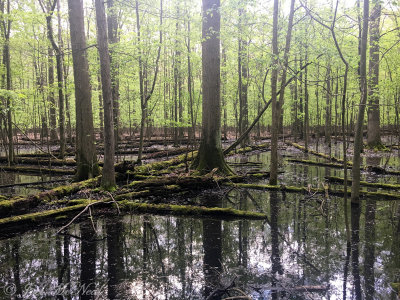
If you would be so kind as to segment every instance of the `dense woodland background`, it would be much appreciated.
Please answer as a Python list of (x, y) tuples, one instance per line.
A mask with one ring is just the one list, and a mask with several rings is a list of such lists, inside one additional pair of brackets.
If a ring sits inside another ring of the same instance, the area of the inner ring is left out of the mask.
[[(222, 135), (225, 139), (239, 137), (265, 108), (273, 93), (286, 85), (286, 92), (279, 97), (277, 114), (272, 118), (270, 108), (263, 114), (251, 134), (258, 138), (268, 136), (273, 123), (279, 134), (286, 133), (305, 140), (306, 148), (310, 137), (324, 137), (329, 146), (333, 137), (353, 135), (363, 88), (361, 63), (363, 20), (367, 22), (369, 41), (367, 60), (368, 101), (365, 122), (368, 133), (368, 144), (373, 147), (381, 147), (380, 134), (383, 130), (400, 133), (399, 116), (400, 86), (398, 61), (400, 34), (398, 4), (394, 1), (384, 2), (370, 1), (369, 18), (363, 18), (363, 2), (276, 1), (276, 26), (273, 27), (274, 3), (262, 1), (229, 1), (220, 2), (221, 26), (220, 35)], [(114, 132), (116, 143), (143, 130), (144, 139), (160, 136), (177, 144), (187, 137), (193, 141), (200, 133), (202, 106), (202, 58), (201, 54), (202, 32), (201, 1), (140, 0), (132, 1), (110, 0), (106, 2), (108, 48), (111, 59), (111, 84), (113, 105)], [(4, 0), (0, 2), (2, 55), (0, 132), (2, 149), (10, 155), (13, 144), (19, 139), (28, 139), (45, 143), (60, 143), (63, 153), (66, 141), (72, 145), (76, 126), (75, 99), (72, 60), (71, 37), (67, 2), (58, 0), (18, 1)], [(98, 34), (94, 1), (83, 1), (86, 46), (83, 50), (88, 56), (91, 92), (87, 96), (91, 98), (94, 125), (99, 141), (103, 139), (103, 105), (101, 85)]]

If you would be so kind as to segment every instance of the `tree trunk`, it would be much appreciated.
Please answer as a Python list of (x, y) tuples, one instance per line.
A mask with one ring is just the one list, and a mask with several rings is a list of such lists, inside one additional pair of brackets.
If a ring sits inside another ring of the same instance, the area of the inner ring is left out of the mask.
[(363, 136), (362, 128), (363, 128), (365, 108), (367, 101), (368, 96), (367, 81), (366, 67), (367, 59), (367, 51), (368, 29), (369, 7), (369, 0), (364, 0), (363, 25), (362, 29), (361, 46), (360, 69), (360, 82), (361, 96), (357, 121), (355, 130), (354, 147), (353, 163), (352, 172), (353, 177), (351, 193), (351, 199), (352, 203), (359, 203), (360, 181), (360, 155), (362, 150)]
[(116, 8), (114, 4), (114, 0), (108, 0), (107, 3), (108, 12), (107, 16), (108, 34), (108, 38), (110, 46), (109, 55), (110, 53), (111, 73), (112, 96), (113, 106), (113, 113), (114, 135), (115, 142), (114, 144), (117, 149), (118, 145), (118, 142), (120, 138), (120, 119), (119, 96), (120, 98), (119, 89), (119, 81), (118, 77), (119, 69), (119, 65), (116, 54), (113, 50), (114, 44), (118, 43), (119, 39), (118, 28), (118, 16)]
[(86, 48), (86, 39), (84, 29), (84, 24), (83, 3), (79, 0), (68, 0), (71, 42), (75, 88), (76, 114), (76, 153), (77, 167), (76, 180), (83, 180), (99, 175), (99, 170), (96, 155), (96, 151), (94, 143), (95, 139), (94, 135), (93, 118), (91, 100), (91, 89)]
[(326, 84), (326, 98), (325, 119), (325, 142), (328, 146), (330, 149), (331, 145), (331, 68), (329, 62), (328, 64), (327, 71), (325, 80)]
[(277, 153), (278, 143), (279, 116), (279, 110), (277, 102), (277, 97), (278, 63), (278, 57), (279, 53), (278, 46), (278, 10), (279, 2), (278, 0), (274, 0), (273, 19), (272, 51), (273, 57), (272, 65), (273, 67), (271, 76), (272, 114), (272, 119), (271, 154), (270, 173), (270, 177), (269, 182), (272, 186), (277, 184), (278, 165), (278, 157)]
[(202, 138), (198, 154), (194, 162), (193, 166), (202, 173), (206, 173), (216, 168), (222, 173), (231, 173), (230, 169), (226, 163), (222, 152), (221, 137), (220, 77), (220, 0), (203, 0), (202, 43), (202, 88), (203, 92), (202, 117)]
[(112, 85), (111, 81), (110, 56), (108, 46), (106, 26), (106, 17), (104, 3), (102, 0), (95, 0), (97, 28), (97, 40), (100, 63), (102, 87), (102, 93), (104, 113), (104, 164), (103, 168), (101, 186), (105, 189), (110, 190), (116, 187), (114, 165), (115, 157), (113, 110)]
[(379, 80), (379, 49), (380, 27), (381, 4), (376, 0), (370, 16), (370, 44), (369, 67), (369, 87), (368, 91), (369, 99), (367, 133), (368, 131), (367, 142), (369, 147), (380, 147), (382, 146), (380, 134), (380, 119), (379, 96), (378, 86)]
[[(47, 29), (47, 35), (49, 40), (56, 55), (57, 84), (58, 95), (59, 101), (59, 120), (60, 142), (60, 150), (59, 157), (63, 159), (65, 152), (65, 121), (64, 104), (63, 83), (64, 79), (63, 78), (62, 52), (60, 48), (56, 43), (54, 39), (53, 29), (52, 24), (52, 17), (58, 0), (54, 0), (50, 7), (46, 10), (42, 4), (42, 2), (39, 3), (42, 5), (43, 12), (47, 13), (46, 19)], [(51, 88), (50, 84), (50, 80), (54, 81), (52, 71), (53, 67), (51, 62), (51, 66), (49, 63), (49, 87)], [(50, 107), (51, 118), (54, 118), (51, 122), (55, 121), (55, 108), (53, 112)], [(50, 101), (52, 106), (54, 102), (54, 96), (52, 96), (53, 101)], [(51, 133), (52, 136), (55, 133)], [(54, 116), (51, 114), (54, 113)], [(59, 35), (61, 34), (59, 31)], [(52, 95), (52, 91), (50, 95)]]
[(56, 130), (57, 126), (56, 113), (56, 106), (53, 89), (54, 85), (54, 72), (53, 53), (53, 49), (49, 47), (48, 50), (48, 99), (50, 107), (49, 109), (50, 119), (50, 139), (53, 143), (54, 142), (58, 140), (58, 135)]
[[(246, 5), (244, 2), (243, 6), (238, 9), (239, 24), (238, 55), (238, 74), (239, 80), (238, 84), (239, 96), (239, 135), (241, 136), (248, 127), (248, 83), (247, 42), (247, 38), (244, 33), (243, 27), (244, 27), (243, 23), (246, 22)], [(249, 134), (241, 141), (241, 146), (244, 147), (250, 142)]]
[[(11, 90), (11, 67), (10, 50), (9, 46), (10, 42), (11, 24), (11, 18), (10, 16), (6, 22), (4, 19), (4, 8), (5, 2), (1, 2), (1, 10), (3, 14), (2, 24), (2, 28), (4, 40), (3, 51), (3, 64), (5, 67), (5, 75), (3, 75), (3, 86), (5, 85), (5, 90)], [(14, 151), (13, 134), (13, 130), (12, 111), (11, 98), (8, 96), (6, 99), (7, 116), (4, 120), (4, 126), (7, 130), (8, 148), (8, 164), (9, 166), (14, 164)], [(6, 10), (7, 15), (10, 15), (10, 0), (8, 0)]]

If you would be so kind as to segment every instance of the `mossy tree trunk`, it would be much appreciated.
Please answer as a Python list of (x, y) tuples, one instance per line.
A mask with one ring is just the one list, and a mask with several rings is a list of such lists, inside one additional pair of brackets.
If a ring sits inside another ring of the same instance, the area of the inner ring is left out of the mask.
[(113, 110), (112, 83), (111, 82), (110, 57), (108, 46), (106, 24), (106, 17), (104, 3), (100, 0), (95, 0), (97, 28), (97, 41), (100, 60), (102, 91), (104, 114), (104, 162), (101, 186), (106, 189), (112, 189), (116, 186), (114, 165), (115, 161), (115, 149), (114, 133)]
[(87, 48), (84, 27), (83, 3), (78, 0), (68, 0), (69, 16), (71, 43), (73, 63), (75, 90), (76, 112), (76, 153), (77, 167), (76, 180), (83, 180), (98, 175), (99, 171), (96, 155), (96, 151), (94, 143), (94, 135), (93, 118), (91, 100), (91, 89), (86, 48)]
[(192, 166), (202, 173), (208, 172), (216, 168), (222, 173), (232, 173), (224, 159), (221, 142), (221, 115), (220, 92), (220, 4), (220, 0), (203, 0), (202, 47), (202, 88), (203, 92), (202, 111), (202, 138), (198, 154)]

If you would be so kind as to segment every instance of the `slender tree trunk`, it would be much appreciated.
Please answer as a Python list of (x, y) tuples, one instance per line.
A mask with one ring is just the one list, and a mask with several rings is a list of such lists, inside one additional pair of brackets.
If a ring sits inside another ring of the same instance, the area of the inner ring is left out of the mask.
[(103, 108), (104, 110), (103, 104), (102, 91), (101, 76), (99, 73), (97, 77), (98, 86), (97, 90), (98, 90), (99, 111), (100, 127), (100, 138), (101, 142), (104, 142), (104, 119)]
[(49, 47), (48, 50), (48, 99), (50, 107), (49, 109), (50, 119), (50, 139), (53, 143), (54, 142), (58, 140), (58, 136), (56, 128), (57, 128), (56, 111), (56, 106), (53, 89), (54, 87), (54, 74), (53, 53), (53, 49)]
[(108, 0), (107, 3), (108, 12), (107, 14), (108, 36), (110, 46), (110, 50), (111, 74), (112, 94), (113, 106), (113, 113), (114, 135), (115, 143), (114, 143), (116, 150), (118, 147), (118, 142), (120, 138), (120, 108), (119, 102), (120, 98), (119, 89), (119, 81), (118, 77), (119, 73), (119, 65), (116, 53), (113, 51), (114, 45), (119, 42), (118, 23), (118, 19), (117, 8), (115, 7), (114, 0)]
[(368, 114), (367, 137), (367, 142), (369, 147), (380, 147), (382, 146), (380, 134), (380, 119), (379, 96), (378, 86), (379, 82), (379, 58), (380, 60), (379, 51), (380, 26), (381, 4), (377, 1), (373, 1), (375, 3), (370, 16), (370, 44), (369, 67), (369, 88), (368, 92), (369, 98)]
[(326, 99), (325, 120), (325, 142), (328, 146), (330, 149), (331, 145), (331, 116), (331, 67), (329, 63), (328, 64), (326, 76), (325, 83), (326, 81)]
[(86, 49), (86, 39), (84, 29), (84, 24), (83, 3), (79, 0), (68, 0), (70, 29), (73, 64), (75, 88), (76, 110), (76, 151), (77, 167), (76, 180), (82, 180), (99, 175), (99, 170), (96, 155), (92, 108), (91, 101), (91, 89), (87, 56)]
[(360, 155), (362, 150), (363, 136), (363, 128), (365, 108), (367, 101), (368, 95), (366, 70), (367, 58), (368, 23), (369, 13), (369, 0), (364, 0), (364, 5), (363, 22), (361, 44), (360, 71), (360, 79), (361, 97), (360, 101), (359, 110), (355, 131), (354, 150), (352, 171), (353, 177), (352, 183), (351, 198), (352, 203), (359, 203), (360, 181), (360, 166), (361, 160)]
[(104, 164), (103, 168), (101, 186), (107, 190), (114, 189), (116, 185), (115, 178), (114, 164), (115, 158), (113, 111), (112, 85), (111, 81), (110, 60), (110, 56), (108, 46), (106, 26), (106, 17), (104, 3), (102, 0), (95, 0), (97, 28), (97, 41), (100, 60), (101, 77), (104, 114)]
[(269, 182), (272, 186), (277, 184), (278, 164), (278, 156), (277, 152), (278, 144), (279, 114), (279, 110), (277, 102), (277, 95), (278, 65), (278, 57), (279, 53), (278, 46), (278, 20), (279, 2), (278, 0), (274, 0), (273, 17), (273, 25), (272, 48), (272, 52), (273, 58), (272, 65), (273, 67), (271, 75), (272, 115), (272, 127), (271, 129), (272, 133), (271, 140), (271, 154), (270, 173), (270, 177)]
[[(47, 13), (46, 19), (47, 29), (47, 35), (49, 40), (56, 55), (57, 86), (59, 102), (59, 120), (60, 146), (60, 150), (59, 157), (63, 158), (65, 154), (65, 120), (64, 105), (63, 82), (64, 81), (63, 74), (63, 65), (62, 52), (60, 48), (56, 43), (54, 39), (53, 29), (52, 22), (52, 17), (58, 0), (54, 0), (52, 4), (46, 10), (44, 6), (40, 0), (43, 11)], [(50, 80), (52, 80), (53, 74), (52, 76), (53, 71), (52, 62), (49, 66), (49, 88), (50, 86)], [(50, 111), (51, 117), (54, 112), (54, 120), (51, 121), (54, 122), (55, 118), (55, 107), (53, 112), (51, 107)], [(52, 95), (53, 101), (50, 101), (52, 106), (55, 104), (54, 97)], [(61, 34), (59, 31), (59, 35)], [(50, 57), (50, 51), (49, 54)]]
[[(239, 96), (239, 135), (242, 135), (248, 126), (248, 83), (247, 42), (247, 38), (244, 32), (244, 24), (243, 24), (246, 20), (246, 6), (245, 1), (238, 10), (239, 24), (238, 54), (238, 74), (239, 80), (238, 84)], [(250, 142), (250, 137), (248, 134), (245, 139), (242, 140), (241, 145), (243, 147)]]
[(285, 98), (284, 99), (285, 93), (286, 81), (288, 65), (288, 61), (290, 48), (291, 44), (292, 32), (294, 13), (294, 8), (295, 0), (291, 0), (289, 16), (288, 27), (286, 38), (284, 54), (283, 61), (283, 65), (281, 79), (280, 89), (280, 93), (278, 103), (278, 108), (279, 124), (278, 128), (279, 132), (283, 133), (283, 106)]
[[(3, 76), (3, 86), (5, 83), (5, 90), (12, 90), (11, 83), (11, 71), (10, 44), (11, 25), (10, 8), (10, 0), (8, 0), (6, 4), (6, 14), (9, 16), (7, 21), (4, 19), (5, 1), (1, 1), (2, 23), (2, 28), (4, 40), (3, 51), (3, 64), (5, 67), (5, 79)], [(14, 164), (14, 153), (13, 130), (12, 107), (10, 97), (6, 97), (7, 116), (4, 120), (4, 127), (7, 128), (8, 150), (8, 165)]]
[[(138, 61), (139, 63), (139, 85), (140, 89), (141, 109), (141, 121), (140, 130), (139, 145), (137, 162), (140, 164), (142, 160), (143, 147), (144, 137), (144, 128), (146, 123), (148, 112), (148, 103), (154, 91), (158, 73), (159, 69), (159, 62), (161, 53), (161, 49), (163, 38), (162, 30), (163, 18), (163, 0), (160, 0), (160, 21), (159, 42), (158, 51), (156, 60), (155, 64), (156, 66), (152, 84), (150, 90), (148, 90), (147, 85), (147, 71), (143, 64), (143, 52), (141, 48), (139, 49)], [(141, 33), (139, 11), (139, 4), (138, 0), (136, 0), (135, 3), (136, 16), (137, 36), (138, 44), (140, 48), (141, 46)]]

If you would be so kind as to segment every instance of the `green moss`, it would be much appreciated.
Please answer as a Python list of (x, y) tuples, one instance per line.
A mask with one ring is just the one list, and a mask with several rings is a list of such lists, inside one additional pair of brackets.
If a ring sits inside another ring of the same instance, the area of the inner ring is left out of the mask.
[(76, 211), (84, 208), (87, 206), (88, 202), (87, 203), (56, 209), (43, 211), (41, 212), (32, 213), (21, 215), (5, 218), (0, 219), (0, 225), (10, 225), (20, 223), (37, 223), (49, 217), (54, 217), (70, 212)]
[(3, 208), (9, 208), (14, 206), (16, 202), (17, 204), (18, 200), (3, 200), (1, 201), (0, 202), (0, 207)]
[(394, 283), (390, 283), (391, 287), (396, 291), (399, 293), (400, 293), (400, 282), (392, 282)]
[(225, 217), (233, 217), (255, 219), (264, 219), (268, 216), (262, 213), (232, 209), (233, 208), (224, 208), (214, 207), (212, 208), (199, 206), (181, 205), (159, 204), (136, 203), (129, 201), (122, 201), (119, 205), (120, 209), (131, 210), (135, 212), (144, 213), (148, 213), (182, 215), (212, 216)]

